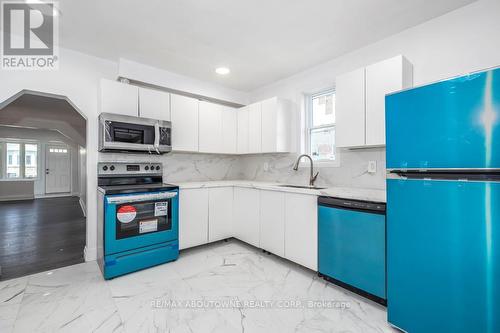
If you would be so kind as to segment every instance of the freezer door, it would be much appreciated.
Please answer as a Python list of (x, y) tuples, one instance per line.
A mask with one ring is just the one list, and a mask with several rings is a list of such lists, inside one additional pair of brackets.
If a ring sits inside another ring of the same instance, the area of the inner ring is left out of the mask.
[(500, 332), (500, 237), (500, 183), (412, 180), (398, 180), (392, 179), (388, 181), (387, 228), (387, 256), (388, 274), (387, 281), (388, 315), (389, 322), (407, 332), (416, 333), (439, 332), (443, 333), (482, 332), (489, 333)]
[(431, 168), (468, 168), (472, 169), (493, 168), (500, 168), (500, 102), (500, 68), (437, 83), (391, 95), (386, 97), (386, 123), (387, 169)]

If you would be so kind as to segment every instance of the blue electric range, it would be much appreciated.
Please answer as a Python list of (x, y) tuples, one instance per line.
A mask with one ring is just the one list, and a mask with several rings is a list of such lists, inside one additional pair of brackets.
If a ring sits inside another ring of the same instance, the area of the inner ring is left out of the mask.
[(98, 163), (98, 232), (97, 261), (105, 279), (109, 279), (132, 272), (171, 261), (176, 260), (179, 254), (178, 231), (178, 187), (163, 184), (162, 165), (157, 163)]

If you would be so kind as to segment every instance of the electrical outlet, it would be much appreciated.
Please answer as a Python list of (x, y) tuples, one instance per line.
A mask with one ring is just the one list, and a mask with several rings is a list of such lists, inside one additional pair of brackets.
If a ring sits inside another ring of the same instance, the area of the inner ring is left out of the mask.
[(268, 162), (264, 162), (263, 166), (263, 170), (266, 172), (269, 171), (269, 164)]
[(367, 172), (371, 174), (375, 174), (377, 171), (377, 165), (376, 161), (369, 161), (368, 163), (368, 167)]

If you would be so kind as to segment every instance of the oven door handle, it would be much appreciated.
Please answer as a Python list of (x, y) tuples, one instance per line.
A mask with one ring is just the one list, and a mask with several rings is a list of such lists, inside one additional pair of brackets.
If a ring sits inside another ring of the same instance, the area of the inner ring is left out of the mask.
[(156, 193), (150, 193), (136, 194), (117, 196), (112, 196), (106, 197), (107, 203), (112, 204), (134, 203), (135, 202), (156, 201), (174, 198), (177, 194), (177, 192), (160, 192)]

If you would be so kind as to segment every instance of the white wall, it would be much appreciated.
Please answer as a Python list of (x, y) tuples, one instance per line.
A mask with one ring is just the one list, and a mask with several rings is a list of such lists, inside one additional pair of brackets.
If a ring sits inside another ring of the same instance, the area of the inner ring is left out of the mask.
[(115, 79), (117, 72), (117, 64), (112, 62), (69, 50), (61, 49), (59, 59), (59, 69), (54, 71), (1, 71), (0, 80), (0, 102), (25, 89), (67, 96), (82, 113), (87, 120), (87, 169), (88, 206), (87, 223), (87, 245), (86, 254), (89, 261), (96, 258), (96, 195), (97, 177), (96, 173), (97, 153), (97, 128), (98, 106), (97, 94), (100, 78)]
[(87, 208), (86, 210), (87, 204), (87, 192), (86, 194), (87, 189), (86, 160), (86, 150), (84, 147), (78, 146), (78, 160), (79, 168), (78, 166), (79, 178), (79, 193), (80, 201), (83, 207), (82, 207), (86, 216)]
[[(292, 100), (300, 109), (303, 104), (302, 95), (334, 86), (336, 76), (399, 54), (405, 55), (414, 66), (414, 84), (420, 85), (478, 70), (500, 65), (500, 45), (499, 41), (500, 23), (500, 0), (480, 0), (479, 1), (365, 47), (252, 92), (251, 101), (257, 101), (273, 96), (278, 96)], [(347, 151), (341, 153), (340, 168), (328, 168), (320, 170), (321, 174), (328, 175), (324, 180), (327, 184), (338, 185), (338, 181), (343, 184), (351, 181), (355, 186), (385, 188), (384, 173), (379, 172), (373, 176), (366, 174), (360, 177), (349, 176), (353, 169), (359, 171), (360, 165), (367, 166), (369, 160), (377, 160), (380, 167), (385, 168), (385, 152), (382, 160), (369, 151)], [(262, 170), (264, 163), (274, 159), (280, 159), (280, 165), (291, 166), (296, 155), (287, 157), (267, 156), (259, 158), (251, 158), (244, 162), (247, 175), (258, 174), (257, 178), (265, 178), (269, 176)], [(300, 132), (300, 117), (296, 114), (295, 123), (296, 133)], [(295, 147), (299, 150), (300, 140), (295, 137)], [(348, 159), (342, 158), (346, 154), (350, 155)], [(276, 175), (282, 174), (276, 171)], [(285, 174), (285, 178), (291, 175)]]
[(202, 81), (146, 65), (122, 58), (119, 62), (119, 76), (126, 78), (144, 82), (172, 89), (231, 102), (242, 104), (247, 104), (249, 100), (249, 95), (248, 93), (224, 87), (217, 84)]
[(34, 182), (30, 180), (20, 180), (16, 181), (0, 181), (0, 201), (23, 200), (27, 200), (34, 199)]

